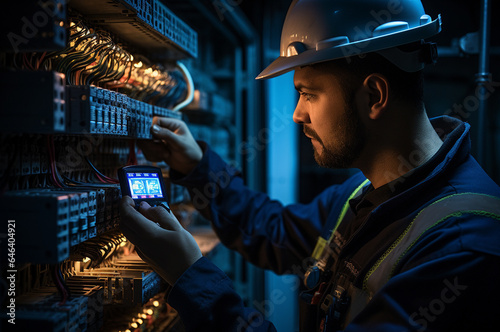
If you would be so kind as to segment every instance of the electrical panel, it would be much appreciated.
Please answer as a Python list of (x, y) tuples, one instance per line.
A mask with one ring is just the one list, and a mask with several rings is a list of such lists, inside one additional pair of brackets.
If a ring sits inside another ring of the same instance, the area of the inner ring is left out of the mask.
[[(0, 291), (2, 305), (7, 311), (0, 311), (0, 327), (7, 331), (26, 331), (35, 329), (42, 331), (143, 331), (146, 325), (156, 331), (176, 330), (181, 324), (175, 310), (165, 303), (166, 283), (136, 254), (134, 246), (120, 233), (118, 204), (121, 198), (116, 172), (120, 166), (149, 163), (136, 143), (153, 138), (150, 129), (155, 116), (186, 120), (195, 138), (206, 141), (227, 161), (238, 165), (236, 149), (239, 123), (235, 92), (227, 88), (221, 90), (199, 57), (207, 56), (199, 51), (198, 26), (190, 25), (198, 19), (184, 20), (177, 15), (182, 4), (159, 0), (41, 0), (4, 3), (0, 15), (7, 32), (0, 39), (0, 110), (0, 213), (2, 217), (0, 233), (2, 280)], [(169, 181), (169, 165), (162, 162), (155, 165), (162, 168), (169, 203), (177, 217), (186, 228), (198, 225), (201, 218), (190, 203), (187, 190)], [(215, 236), (204, 233), (197, 238), (204, 254), (211, 251), (218, 242)], [(234, 53), (228, 48), (226, 64), (233, 62)], [(214, 43), (206, 40), (205, 46)]]

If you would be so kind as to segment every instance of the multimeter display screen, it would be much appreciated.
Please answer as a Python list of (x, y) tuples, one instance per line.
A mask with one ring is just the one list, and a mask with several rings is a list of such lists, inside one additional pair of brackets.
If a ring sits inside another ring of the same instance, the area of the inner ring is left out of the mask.
[(140, 199), (159, 198), (163, 198), (163, 193), (161, 189), (160, 178), (158, 173), (151, 173), (145, 172), (143, 173), (128, 173), (126, 174), (130, 189), (132, 199)]

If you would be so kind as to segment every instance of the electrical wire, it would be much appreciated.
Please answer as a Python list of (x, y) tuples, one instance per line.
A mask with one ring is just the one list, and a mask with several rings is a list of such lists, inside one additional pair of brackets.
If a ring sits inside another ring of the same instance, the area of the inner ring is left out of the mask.
[(57, 174), (57, 169), (55, 156), (55, 152), (53, 136), (51, 135), (47, 135), (47, 148), (49, 155), (49, 161), (50, 167), (51, 179), (54, 185), (59, 188), (63, 188), (64, 187), (59, 180)]
[(66, 181), (70, 187), (81, 186), (92, 187), (99, 188), (103, 188), (116, 187), (116, 184), (106, 183), (87, 182), (83, 182), (72, 179), (64, 175), (61, 176), (66, 180)]
[(64, 277), (62, 273), (62, 267), (58, 267), (57, 270), (59, 277), (59, 279), (62, 285), (66, 292), (67, 296), (67, 298), (69, 298), (71, 297), (71, 293), (69, 288), (66, 283)]
[(179, 61), (177, 61), (176, 65), (181, 71), (187, 83), (188, 87), (187, 96), (185, 100), (177, 105), (173, 108), (174, 111), (178, 111), (186, 106), (191, 103), (194, 98), (194, 83), (191, 75), (189, 71), (185, 65)]
[(61, 300), (60, 305), (64, 305), (68, 299), (69, 297), (69, 293), (66, 288), (61, 279), (60, 274), (59, 276), (60, 271), (57, 265), (53, 265), (55, 266), (51, 266), (51, 274), (53, 282), (58, 290), (61, 296)]
[(47, 52), (43, 52), (41, 56), (36, 63), (36, 69), (39, 70), (40, 66), (43, 61), (44, 58), (47, 54)]
[[(61, 51), (14, 55), (13, 59), (14, 65), (21, 64), (22, 68), (33, 70), (53, 70), (65, 74), (67, 85), (92, 85), (116, 90), (127, 95), (132, 98), (153, 105), (170, 109), (177, 111), (189, 104), (194, 99), (194, 86), (192, 78), (186, 66), (180, 62), (176, 63), (177, 70), (167, 70), (161, 65), (154, 64), (147, 58), (139, 54), (132, 54), (124, 49), (119, 43), (114, 42), (110, 34), (102, 30), (90, 28), (80, 20), (73, 18), (70, 24), (67, 47)], [(53, 172), (52, 181), (56, 186), (58, 183), (57, 167), (50, 165)], [(96, 178), (106, 182), (106, 178), (96, 172)]]
[(60, 188), (63, 188), (68, 187), (67, 186), (64, 180), (59, 172), (57, 165), (55, 153), (55, 144), (53, 135), (49, 135), (49, 141), (50, 141), (48, 149), (49, 152), (51, 176), (53, 181), (54, 185)]
[(91, 162), (88, 158), (87, 156), (86, 158), (85, 158), (88, 164), (90, 165), (98, 179), (105, 183), (113, 183), (118, 184), (119, 182), (119, 180), (107, 176), (101, 173)]
[(77, 254), (85, 257), (89, 257), (92, 261), (90, 266), (94, 268), (104, 263), (113, 255), (120, 246), (120, 245), (123, 240), (123, 235), (119, 232), (112, 232), (114, 233), (101, 234), (99, 237), (90, 239), (82, 243), (75, 247), (73, 254)]

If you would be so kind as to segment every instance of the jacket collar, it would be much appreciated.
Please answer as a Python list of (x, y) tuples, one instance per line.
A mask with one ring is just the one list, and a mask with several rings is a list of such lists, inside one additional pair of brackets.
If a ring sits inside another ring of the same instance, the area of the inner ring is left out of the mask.
[[(414, 202), (420, 206), (422, 199), (429, 199), (429, 193), (434, 192), (443, 186), (438, 184), (445, 174), (449, 174), (467, 159), (470, 154), (471, 147), (470, 138), (470, 125), (454, 118), (446, 116), (442, 116), (431, 119), (431, 123), (439, 136), (443, 140), (443, 144), (436, 154), (432, 158), (422, 165), (405, 174), (376, 190), (382, 189), (381, 193), (385, 193), (386, 199), (371, 212), (374, 213), (384, 213), (386, 209), (394, 209), (395, 204), (404, 204), (400, 206), (409, 206), (408, 202)], [(422, 147), (425, 148), (425, 142), (420, 142)], [(439, 193), (437, 191), (433, 197)], [(411, 163), (410, 159), (406, 162)]]

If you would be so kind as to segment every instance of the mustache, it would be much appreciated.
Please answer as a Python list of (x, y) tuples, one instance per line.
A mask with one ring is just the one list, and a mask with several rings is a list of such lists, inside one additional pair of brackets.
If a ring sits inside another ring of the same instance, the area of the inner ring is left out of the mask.
[(308, 127), (304, 126), (303, 129), (304, 134), (308, 136), (313, 138), (319, 142), (322, 143), (322, 142), (318, 134), (312, 129)]

